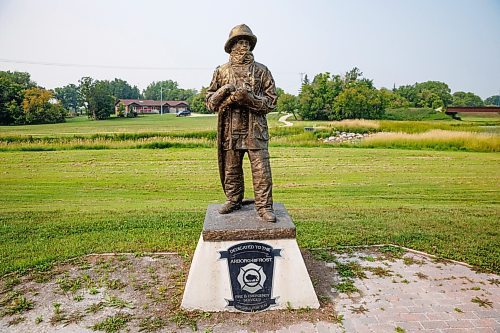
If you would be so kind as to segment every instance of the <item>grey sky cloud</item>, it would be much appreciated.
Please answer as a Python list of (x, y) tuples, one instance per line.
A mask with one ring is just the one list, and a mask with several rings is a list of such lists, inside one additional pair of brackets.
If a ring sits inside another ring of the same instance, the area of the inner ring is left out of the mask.
[(411, 1), (407, 0), (303, 1), (228, 1), (185, 1), (45, 0), (0, 0), (0, 70), (28, 71), (39, 85), (51, 88), (77, 82), (83, 76), (104, 79), (122, 78), (143, 90), (152, 81), (171, 79), (179, 82), (181, 87), (198, 89), (209, 84), (214, 66), (224, 63), (228, 57), (223, 48), (230, 29), (243, 22), (250, 26), (259, 39), (254, 53), (257, 61), (267, 65), (272, 71), (278, 86), (294, 94), (300, 87), (300, 73), (307, 73), (311, 79), (320, 72), (342, 73), (356, 66), (379, 87), (389, 87), (429, 80), (448, 82), (452, 91), (471, 91), (484, 98), (500, 92), (500, 0), (471, 0)]

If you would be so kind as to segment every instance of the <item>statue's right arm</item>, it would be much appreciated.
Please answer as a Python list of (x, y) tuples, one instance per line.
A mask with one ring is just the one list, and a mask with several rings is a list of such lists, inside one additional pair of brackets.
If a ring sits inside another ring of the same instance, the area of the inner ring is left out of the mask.
[(219, 75), (219, 68), (218, 66), (214, 72), (212, 80), (207, 90), (205, 101), (206, 105), (209, 110), (213, 112), (217, 112), (218, 110), (218, 104), (220, 103), (215, 104), (216, 100), (214, 100), (214, 94), (216, 93), (220, 86)]
[(228, 84), (221, 86), (221, 82), (220, 73), (219, 67), (218, 66), (213, 75), (212, 81), (210, 85), (207, 89), (206, 100), (206, 105), (208, 109), (214, 112), (218, 112), (222, 103), (226, 100), (229, 95), (235, 90), (234, 85)]

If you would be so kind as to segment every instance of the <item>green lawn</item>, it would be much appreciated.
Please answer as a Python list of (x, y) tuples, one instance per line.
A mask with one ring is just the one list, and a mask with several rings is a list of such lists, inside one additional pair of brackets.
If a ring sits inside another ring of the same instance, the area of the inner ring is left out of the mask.
[[(187, 132), (216, 130), (217, 118), (215, 114), (186, 117), (177, 117), (173, 114), (166, 114), (164, 115), (142, 115), (136, 118), (121, 118), (113, 117), (109, 119), (100, 121), (93, 121), (84, 116), (72, 118), (67, 118), (66, 123), (14, 126), (0, 126), (0, 138), (3, 136), (23, 136), (30, 135), (36, 137), (45, 137), (82, 135), (105, 134), (130, 133), (178, 133)], [(274, 113), (268, 116), (270, 127), (278, 126), (278, 115)]]
[[(191, 254), (201, 231), (205, 209), (209, 203), (221, 203), (224, 199), (218, 179), (215, 148), (175, 149), (68, 150), (40, 152), (0, 152), (0, 274), (88, 253), (120, 251), (175, 251)], [(271, 147), (275, 201), (284, 203), (297, 224), (299, 245), (306, 248), (387, 243), (395, 243), (448, 258), (460, 260), (500, 273), (500, 242), (500, 177), (498, 173), (500, 154), (484, 153), (370, 149)], [(251, 197), (248, 167), (246, 162), (246, 183)]]
[(157, 133), (172, 132), (191, 131), (195, 130), (204, 131), (216, 128), (216, 117), (212, 115), (200, 117), (177, 117), (173, 114), (167, 114), (165, 115), (146, 115), (135, 118), (121, 118), (113, 117), (107, 120), (101, 121), (93, 121), (84, 116), (72, 118), (68, 118), (65, 123), (16, 126), (0, 126), (0, 136), (22, 135), (43, 136), (61, 136), (101, 134), (159, 132)]
[[(0, 126), (0, 141), (3, 137), (16, 136), (50, 137), (87, 136), (99, 134), (146, 133), (175, 133), (175, 134), (212, 131), (216, 130), (217, 115), (206, 115), (187, 117), (176, 117), (172, 114), (165, 115), (144, 115), (137, 118), (119, 118), (113, 117), (107, 120), (97, 121), (90, 120), (84, 116), (73, 118), (68, 118), (65, 123), (15, 126)], [(485, 117), (470, 116), (463, 121), (454, 120), (414, 121), (369, 120), (325, 121), (296, 121), (291, 117), (287, 119), (293, 122), (295, 127), (319, 127), (350, 131), (360, 132), (373, 130), (380, 131), (414, 133), (420, 133), (435, 129), (458, 131), (491, 131), (491, 127), (496, 127), (497, 134), (500, 126), (500, 116), (496, 115)], [(268, 117), (269, 128), (274, 128), (284, 125), (278, 122), (280, 115), (272, 112)]]

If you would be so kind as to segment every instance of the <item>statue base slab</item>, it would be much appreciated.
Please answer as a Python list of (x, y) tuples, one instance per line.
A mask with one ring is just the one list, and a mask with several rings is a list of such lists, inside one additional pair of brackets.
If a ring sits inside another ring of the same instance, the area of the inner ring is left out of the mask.
[(217, 209), (222, 205), (208, 205), (203, 231), (194, 254), (182, 301), (181, 307), (188, 310), (252, 312), (277, 309), (319, 308), (319, 303), (295, 238), (295, 226), (283, 205), (277, 203), (273, 206), (277, 217), (277, 223), (264, 222), (260, 219), (254, 209), (253, 205), (243, 206), (241, 210), (225, 215), (218, 214)]

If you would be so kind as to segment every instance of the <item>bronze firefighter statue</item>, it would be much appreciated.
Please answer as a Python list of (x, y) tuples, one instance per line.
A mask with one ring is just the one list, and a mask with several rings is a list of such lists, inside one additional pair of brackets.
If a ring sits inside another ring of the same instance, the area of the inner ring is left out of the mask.
[(225, 51), (230, 54), (229, 62), (216, 68), (211, 83), (207, 91), (206, 102), (208, 109), (218, 113), (218, 133), (217, 138), (219, 171), (222, 184), (227, 200), (218, 213), (226, 214), (241, 208), (244, 195), (244, 179), (242, 165), (244, 154), (247, 153), (250, 161), (255, 199), (255, 208), (262, 219), (268, 222), (276, 222), (276, 217), (273, 209), (272, 186), (272, 179), (268, 149), (269, 136), (266, 115), (275, 108), (277, 99), (274, 79), (267, 67), (254, 61), (253, 50), (257, 42), (257, 38), (247, 25), (242, 24), (233, 28), (224, 47)]

